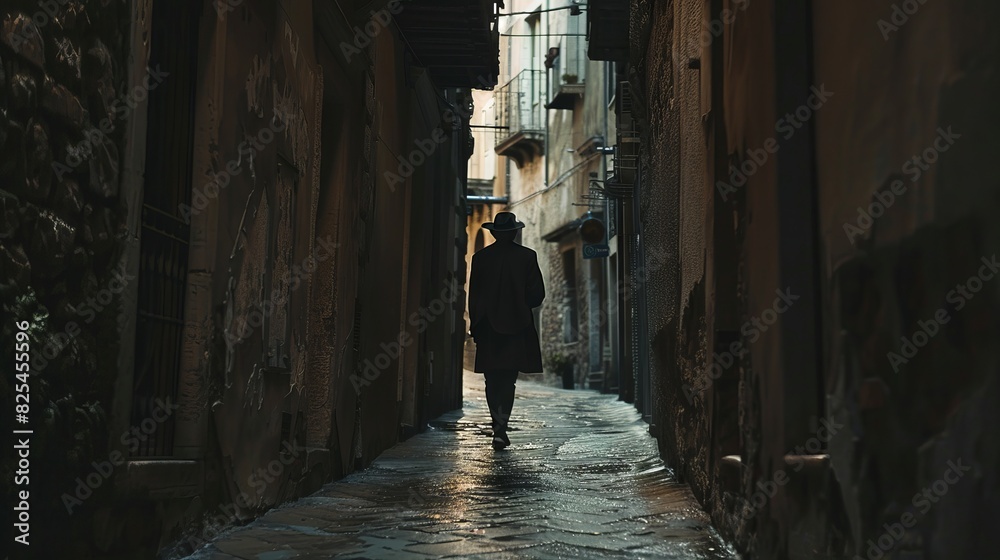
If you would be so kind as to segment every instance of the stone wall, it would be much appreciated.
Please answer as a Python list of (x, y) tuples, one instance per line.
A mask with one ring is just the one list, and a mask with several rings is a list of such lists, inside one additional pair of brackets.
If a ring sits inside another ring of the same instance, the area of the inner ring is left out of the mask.
[[(31, 426), (34, 430), (31, 451), (31, 541), (36, 550), (70, 538), (88, 543), (96, 521), (85, 512), (69, 515), (60, 495), (74, 491), (74, 478), (93, 469), (90, 462), (107, 458), (108, 419), (115, 376), (120, 293), (131, 280), (120, 268), (123, 209), (119, 200), (119, 181), (126, 123), (143, 92), (126, 90), (130, 11), (128, 2), (63, 0), (44, 2), (12, 0), (0, 7), (0, 294), (5, 320), (0, 329), (3, 363), (13, 364), (14, 320), (33, 320), (31, 335)], [(13, 403), (11, 380), (7, 375), (0, 385), (3, 403)], [(12, 503), (12, 475), (3, 477), (4, 503)], [(3, 512), (5, 541), (12, 543), (10, 510)], [(95, 490), (94, 503), (108, 499), (110, 483)], [(10, 473), (14, 455), (5, 453), (3, 472)], [(86, 558), (92, 551), (85, 545), (75, 551)]]
[(547, 253), (545, 261), (548, 266), (542, 271), (545, 278), (546, 298), (541, 308), (541, 328), (540, 337), (546, 381), (557, 386), (562, 386), (561, 373), (552, 369), (547, 360), (558, 354), (572, 357), (576, 363), (575, 372), (581, 370), (579, 351), (580, 343), (567, 344), (565, 337), (565, 315), (569, 313), (568, 305), (578, 305), (579, 297), (573, 302), (567, 302), (567, 274), (576, 275), (576, 271), (566, 271), (563, 265), (562, 252), (566, 250), (575, 251), (575, 247), (567, 248), (558, 243), (546, 243), (542, 249)]

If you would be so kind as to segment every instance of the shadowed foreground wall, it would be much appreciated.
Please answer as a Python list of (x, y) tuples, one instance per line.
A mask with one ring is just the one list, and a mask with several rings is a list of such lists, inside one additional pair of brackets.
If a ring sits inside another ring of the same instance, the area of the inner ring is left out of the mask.
[[(441, 87), (408, 60), (398, 27), (380, 25), (361, 43), (354, 28), (370, 22), (370, 3), (339, 1), (351, 20), (329, 2), (238, 1), (46, 2), (53, 14), (39, 13), (40, 3), (13, 1), (0, 6), (0, 301), (3, 305), (2, 358), (13, 364), (13, 317), (32, 321), (32, 517), (32, 554), (80, 558), (147, 558), (184, 556), (223, 530), (368, 464), (383, 450), (419, 431), (429, 419), (460, 406), (466, 163), (469, 157), (468, 90)], [(11, 504), (14, 463), (4, 456), (4, 494)], [(45, 346), (73, 326), (68, 342), (46, 359)], [(2, 401), (13, 402), (11, 379), (0, 381)], [(145, 442), (136, 449), (129, 443), (136, 434)], [(148, 407), (162, 401), (168, 413)]]
[(803, 3), (681, 0), (665, 3), (634, 0), (631, 9), (632, 50), (630, 75), (644, 123), (641, 216), (646, 244), (672, 253), (679, 279), (653, 279), (667, 299), (650, 302), (651, 375), (657, 403), (653, 420), (665, 457), (689, 483), (721, 529), (753, 558), (849, 558), (905, 551), (917, 558), (979, 558), (990, 556), (989, 528), (998, 525), (997, 474), (1000, 470), (995, 406), (998, 393), (996, 339), (1000, 264), (993, 259), (1000, 246), (995, 216), (1000, 206), (1000, 182), (990, 166), (1000, 145), (992, 127), (998, 120), (1000, 45), (987, 26), (1000, 14), (995, 4), (982, 1), (909, 3), (912, 14), (894, 13), (893, 2)]
[[(59, 538), (74, 538), (94, 531), (81, 517), (67, 524), (67, 509), (59, 496), (79, 486), (74, 474), (107, 457), (112, 394), (115, 380), (121, 293), (135, 279), (123, 267), (124, 209), (120, 201), (122, 185), (132, 181), (125, 148), (132, 114), (145, 98), (146, 89), (136, 87), (147, 74), (145, 67), (130, 68), (129, 23), (142, 18), (121, 1), (97, 8), (96, 3), (51, 4), (46, 12), (37, 2), (13, 0), (0, 5), (0, 303), (3, 307), (0, 347), (4, 375), (0, 383), (0, 401), (9, 412), (14, 410), (15, 321), (30, 321), (30, 424), (16, 427), (31, 429), (29, 485), (14, 487), (17, 454), (3, 453), (2, 502), (15, 505), (15, 490), (30, 489), (31, 546), (38, 547)], [(13, 543), (13, 511), (6, 507), (2, 513), (4, 551), (23, 546)], [(147, 84), (159, 88), (166, 68)], [(100, 521), (96, 521), (97, 538), (108, 538)], [(110, 484), (103, 480), (96, 493), (108, 494)]]

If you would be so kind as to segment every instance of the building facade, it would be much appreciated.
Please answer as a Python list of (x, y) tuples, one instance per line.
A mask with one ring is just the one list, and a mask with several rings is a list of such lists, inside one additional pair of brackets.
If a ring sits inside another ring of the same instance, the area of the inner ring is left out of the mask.
[[(471, 253), (493, 240), (480, 226), (500, 210), (513, 211), (526, 225), (518, 241), (537, 252), (547, 291), (546, 298), (535, 320), (540, 334), (546, 375), (551, 382), (563, 383), (562, 368), (569, 368), (567, 387), (617, 390), (615, 305), (610, 295), (616, 292), (617, 237), (608, 216), (613, 203), (604, 196), (601, 179), (608, 168), (615, 124), (609, 108), (614, 96), (614, 64), (587, 59), (586, 15), (579, 5), (571, 2), (513, 1), (500, 11), (500, 84), (490, 93), (477, 93), (482, 109), (473, 125), (477, 142), (473, 170), (481, 181), (483, 198), (475, 201), (468, 228)], [(588, 212), (608, 230), (588, 245), (580, 233), (580, 226)], [(606, 247), (599, 258), (591, 258), (590, 244)]]
[(592, 0), (588, 3), (592, 57), (620, 63), (619, 152), (622, 165), (630, 154), (623, 141), (632, 133), (639, 140), (634, 173), (620, 168), (605, 184), (632, 191), (633, 272), (637, 391), (648, 391), (651, 428), (667, 461), (692, 488), (723, 533), (752, 558), (981, 558), (992, 554), (988, 528), (998, 526), (998, 438), (982, 428), (996, 423), (998, 384), (995, 348), (984, 343), (998, 334), (994, 252), (1000, 247), (996, 224), (998, 182), (985, 155), (998, 144), (989, 127), (996, 121), (998, 39), (979, 23), (997, 17), (997, 5), (980, 2), (778, 2), (767, 0), (678, 0), (671, 2)]

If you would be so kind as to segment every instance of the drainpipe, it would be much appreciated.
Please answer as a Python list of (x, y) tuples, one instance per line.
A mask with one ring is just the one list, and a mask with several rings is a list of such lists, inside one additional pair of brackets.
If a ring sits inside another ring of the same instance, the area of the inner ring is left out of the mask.
[[(612, 357), (609, 370), (604, 370), (602, 393), (607, 393), (611, 384), (610, 375), (618, 377), (614, 383), (616, 387), (620, 386), (620, 376), (616, 359), (618, 338), (617, 334), (618, 326), (606, 321), (605, 332)], [(602, 186), (607, 177), (607, 146), (609, 142), (608, 119), (608, 89), (606, 84), (601, 84), (602, 96), (602, 101), (600, 109), (603, 115), (603, 139), (601, 148), (600, 173), (599, 179)], [(617, 290), (613, 291), (614, 281), (609, 259), (601, 259), (603, 278), (606, 288), (605, 292), (608, 296), (607, 301), (600, 302), (606, 312), (610, 315), (612, 299), (617, 307)], [(617, 217), (612, 215), (611, 199), (605, 197), (605, 224), (615, 219), (616, 229), (620, 228)], [(612, 63), (604, 61), (605, 80), (612, 80), (613, 76), (609, 75), (612, 67)], [(601, 354), (602, 370), (604, 365), (603, 348), (601, 348)], [(617, 250), (616, 252), (620, 257), (621, 251)], [(619, 316), (616, 311), (615, 318)], [(610, 238), (606, 240), (610, 243)]]
[[(544, 164), (543, 171), (543, 189), (547, 189), (549, 185), (549, 155), (550, 151), (549, 138), (549, 126), (548, 113), (549, 109), (546, 106), (548, 102), (549, 86), (551, 79), (550, 75), (551, 69), (545, 68), (546, 75), (544, 92), (544, 97), (540, 100), (543, 110), (543, 116), (545, 123), (545, 135), (543, 160)], [(542, 36), (548, 36), (550, 27), (549, 14), (549, 0), (546, 0), (544, 4), (545, 13), (545, 22), (544, 33), (539, 35), (539, 41)], [(537, 52), (541, 52), (540, 48)]]

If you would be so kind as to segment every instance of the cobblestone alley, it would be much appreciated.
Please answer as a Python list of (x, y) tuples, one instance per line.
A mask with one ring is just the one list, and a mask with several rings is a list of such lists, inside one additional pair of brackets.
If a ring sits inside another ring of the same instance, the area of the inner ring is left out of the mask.
[(590, 391), (562, 390), (523, 380), (519, 381), (511, 428), (512, 447), (495, 453), (486, 434), (489, 423), (482, 376), (465, 371), (464, 408), (433, 421), (431, 429), (383, 453), (371, 467), (327, 486), (312, 496), (281, 506), (245, 527), (236, 528), (198, 551), (189, 558), (267, 560), (340, 557), (351, 558), (648, 558), (719, 559), (736, 557), (717, 535), (686, 486), (676, 483), (657, 455), (656, 445), (633, 407), (610, 396)]

